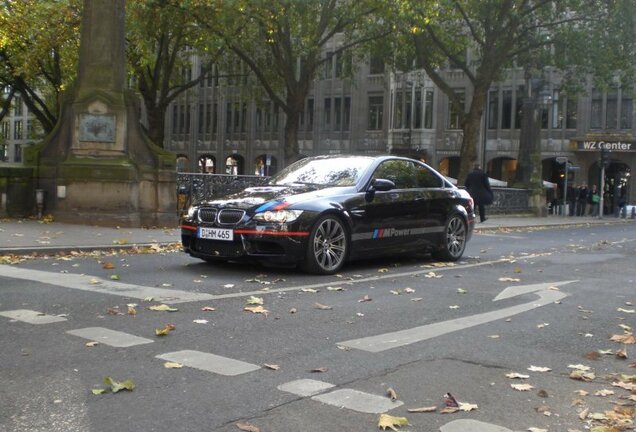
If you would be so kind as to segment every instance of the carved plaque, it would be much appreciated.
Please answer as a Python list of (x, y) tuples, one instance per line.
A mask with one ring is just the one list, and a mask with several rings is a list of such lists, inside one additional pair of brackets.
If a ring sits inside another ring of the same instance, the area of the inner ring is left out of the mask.
[(114, 115), (92, 114), (82, 114), (80, 117), (80, 122), (79, 141), (106, 142), (115, 142), (116, 140), (115, 134), (116, 130), (116, 118)]

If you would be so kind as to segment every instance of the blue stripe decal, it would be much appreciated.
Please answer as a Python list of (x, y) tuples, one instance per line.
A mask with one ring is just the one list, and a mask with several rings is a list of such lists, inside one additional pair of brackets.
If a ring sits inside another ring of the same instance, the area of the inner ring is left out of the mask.
[(379, 231), (378, 229), (374, 229), (372, 237), (373, 239), (377, 239), (378, 237)]
[(279, 204), (279, 201), (270, 201), (260, 206), (255, 210), (257, 213), (266, 211)]

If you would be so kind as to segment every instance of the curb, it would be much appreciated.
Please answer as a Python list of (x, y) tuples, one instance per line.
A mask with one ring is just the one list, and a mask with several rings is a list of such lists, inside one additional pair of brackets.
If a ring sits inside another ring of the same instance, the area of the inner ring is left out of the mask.
[(77, 252), (81, 253), (99, 251), (107, 251), (130, 250), (138, 248), (150, 247), (154, 245), (158, 245), (162, 247), (166, 247), (180, 242), (175, 241), (173, 242), (133, 243), (118, 245), (111, 245), (57, 246), (30, 246), (10, 248), (0, 248), (0, 256), (13, 255), (29, 255), (33, 254), (44, 255), (55, 255), (63, 252), (68, 253), (73, 252)]

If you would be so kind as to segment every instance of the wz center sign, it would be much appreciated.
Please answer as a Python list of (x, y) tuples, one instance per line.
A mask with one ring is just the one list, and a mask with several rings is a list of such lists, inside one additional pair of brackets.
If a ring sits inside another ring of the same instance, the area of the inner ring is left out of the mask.
[(606, 140), (579, 140), (571, 142), (571, 148), (576, 150), (591, 151), (598, 151), (602, 149), (613, 151), (621, 151), (625, 152), (636, 151), (636, 141), (628, 140), (612, 140), (614, 141)]

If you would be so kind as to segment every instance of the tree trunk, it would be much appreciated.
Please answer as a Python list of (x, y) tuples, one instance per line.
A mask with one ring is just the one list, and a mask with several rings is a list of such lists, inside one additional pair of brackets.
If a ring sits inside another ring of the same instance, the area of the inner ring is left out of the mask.
[(481, 129), (481, 120), (486, 100), (487, 91), (489, 86), (485, 85), (477, 85), (475, 88), (469, 111), (464, 118), (463, 129), (463, 138), (460, 156), (460, 168), (458, 176), (458, 184), (464, 184), (466, 177), (471, 169), (471, 165), (477, 162), (477, 145), (479, 141), (479, 133)]
[(162, 148), (164, 147), (165, 129), (165, 109), (157, 107), (151, 109), (147, 109), (148, 127), (147, 134), (153, 143), (158, 146)]
[(294, 110), (287, 114), (284, 135), (285, 140), (284, 147), (284, 165), (287, 166), (298, 160), (299, 156), (298, 135), (298, 129), (300, 114), (298, 111)]

